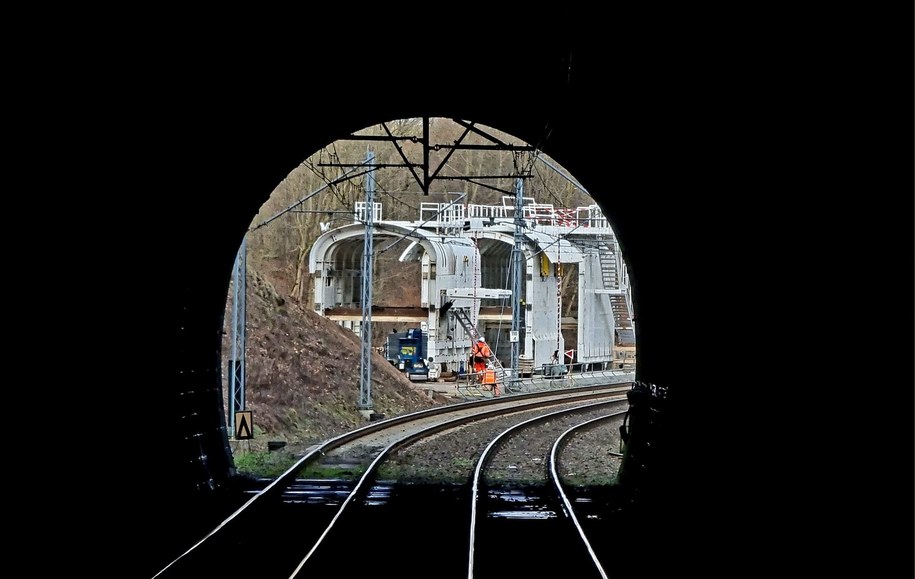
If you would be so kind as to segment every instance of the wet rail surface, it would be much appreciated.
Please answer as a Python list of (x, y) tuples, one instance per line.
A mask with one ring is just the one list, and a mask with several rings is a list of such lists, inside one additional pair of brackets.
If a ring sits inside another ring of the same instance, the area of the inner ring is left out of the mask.
[[(617, 402), (605, 401), (552, 412), (531, 418), (509, 428), (491, 441), (479, 459), (472, 482), (474, 501), (471, 515), (467, 577), (481, 579), (504, 576), (504, 572), (509, 570), (521, 576), (538, 576), (545, 568), (561, 568), (564, 576), (585, 578), (592, 577), (606, 579), (607, 575), (592, 546), (586, 531), (579, 523), (572, 500), (568, 497), (558, 466), (562, 446), (572, 440), (569, 435), (575, 431), (624, 414), (626, 409)], [(517, 550), (505, 549), (520, 537), (524, 539), (525, 557), (505, 558)]]
[(307, 465), (348, 444), (365, 444), (371, 448), (385, 442), (387, 453), (437, 431), (524, 408), (542, 408), (560, 404), (585, 404), (606, 397), (624, 400), (629, 384), (603, 388), (593, 387), (459, 404), (377, 423), (332, 440), (308, 453), (296, 466), (261, 490), (252, 491), (251, 499), (210, 534), (158, 573), (155, 577), (195, 577), (233, 574), (262, 577), (322, 576), (326, 573), (356, 573), (385, 564), (400, 577), (467, 576), (467, 530), (470, 523), (471, 497), (467, 485), (426, 485), (374, 480), (374, 468), (384, 460), (384, 453), (377, 455), (364, 477), (357, 480), (305, 479), (296, 475)]

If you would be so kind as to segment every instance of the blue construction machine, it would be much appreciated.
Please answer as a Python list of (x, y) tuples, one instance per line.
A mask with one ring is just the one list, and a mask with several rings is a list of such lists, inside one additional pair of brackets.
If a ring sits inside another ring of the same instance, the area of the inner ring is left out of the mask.
[(405, 373), (411, 381), (429, 381), (429, 369), (426, 358), (426, 337), (420, 328), (411, 328), (403, 332), (392, 332), (387, 336), (386, 357), (389, 362)]

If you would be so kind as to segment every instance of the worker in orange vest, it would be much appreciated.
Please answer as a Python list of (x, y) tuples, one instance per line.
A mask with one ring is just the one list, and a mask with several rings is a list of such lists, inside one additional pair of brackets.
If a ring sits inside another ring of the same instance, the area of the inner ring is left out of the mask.
[(499, 396), (499, 387), (496, 378), (496, 373), (493, 365), (490, 363), (483, 371), (482, 383), (484, 387), (493, 391), (494, 396)]
[(479, 337), (473, 345), (471, 349), (471, 359), (474, 370), (477, 373), (481, 373), (485, 371), (488, 363), (492, 355), (492, 351), (486, 343), (483, 337)]

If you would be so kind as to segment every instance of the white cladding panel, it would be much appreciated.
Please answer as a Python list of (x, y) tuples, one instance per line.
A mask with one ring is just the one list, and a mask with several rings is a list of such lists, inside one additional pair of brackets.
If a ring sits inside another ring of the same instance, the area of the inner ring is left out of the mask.
[(529, 284), (529, 302), (532, 307), (527, 312), (527, 325), (529, 329), (528, 334), (532, 341), (531, 345), (534, 350), (526, 349), (525, 354), (532, 357), (535, 368), (550, 362), (553, 351), (557, 349), (564, 352), (564, 344), (559, 331), (558, 320), (557, 277), (553, 276), (545, 277), (533, 276), (533, 280)]
[(336, 282), (338, 281), (333, 278), (325, 276), (319, 279), (315, 280), (315, 290), (320, 292), (322, 297), (321, 301), (322, 309), (334, 306), (336, 298), (337, 289)]
[[(434, 340), (430, 340), (428, 347), (429, 355), (434, 357), (436, 362), (451, 362), (457, 369), (457, 363), (466, 359), (471, 343), (470, 337), (465, 335), (462, 327), (449, 315), (440, 315), (441, 309), (453, 300), (453, 304), (449, 308), (468, 308), (471, 319), (476, 320), (479, 313), (480, 301), (470, 298), (450, 297), (446, 295), (448, 290), (471, 287), (480, 280), (480, 257), (476, 246), (468, 242), (459, 243), (456, 239), (443, 243), (436, 241), (430, 241), (438, 254), (447, 255), (448, 267), (436, 266), (433, 276), (430, 264), (429, 279), (423, 279), (424, 301), (428, 287), (429, 305), (435, 305), (435, 311), (429, 311), (429, 322), (430, 332), (434, 329)], [(428, 254), (423, 255), (424, 264), (429, 260)]]
[(480, 272), (480, 257), (476, 246), (469, 244), (455, 244), (450, 243), (441, 245), (449, 254), (452, 267), (447, 269), (438, 268), (435, 276), (437, 284), (436, 289), (439, 295), (438, 300), (435, 304), (438, 309), (453, 299), (454, 303), (452, 307), (459, 308), (475, 308), (472, 316), (475, 320), (479, 310), (479, 301), (471, 298), (454, 298), (441, 295), (443, 291), (459, 288), (473, 287), (475, 283), (479, 286)]
[(429, 254), (423, 252), (421, 263), (421, 307), (428, 307), (430, 300), (430, 295), (435, 295), (433, 288), (436, 284), (436, 280), (430, 275), (431, 267)]
[(594, 249), (584, 253), (584, 258), (579, 267), (579, 289), (578, 344), (576, 356), (578, 362), (590, 362), (611, 361), (613, 354), (612, 350), (614, 330), (614, 319), (609, 296), (595, 291), (603, 288), (602, 275), (598, 250)]

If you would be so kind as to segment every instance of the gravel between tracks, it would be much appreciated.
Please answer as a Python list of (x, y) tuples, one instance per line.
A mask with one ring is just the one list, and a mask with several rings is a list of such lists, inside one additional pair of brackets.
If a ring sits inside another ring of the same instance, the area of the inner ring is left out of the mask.
[[(381, 467), (378, 475), (379, 479), (415, 483), (465, 483), (472, 478), (477, 460), (490, 440), (512, 425), (526, 419), (556, 411), (557, 406), (488, 419), (430, 437), (393, 454)], [(589, 431), (576, 434), (563, 451), (559, 469), (564, 479), (571, 483), (586, 486), (608, 484), (614, 480), (621, 460), (616, 454), (620, 452), (619, 427), (622, 420), (621, 416), (603, 422)], [(522, 457), (526, 451), (528, 464), (514, 465), (524, 472), (538, 472), (542, 470), (543, 453), (534, 449), (550, 449), (557, 436), (557, 430), (536, 428), (506, 442), (506, 449)], [(561, 419), (564, 426), (559, 433), (587, 418), (582, 418)], [(612, 412), (625, 406), (620, 405), (589, 413), (588, 418)]]

